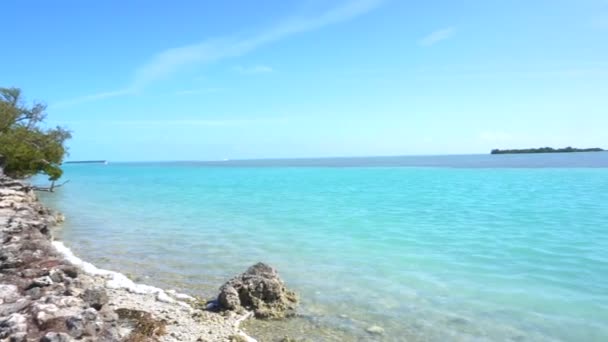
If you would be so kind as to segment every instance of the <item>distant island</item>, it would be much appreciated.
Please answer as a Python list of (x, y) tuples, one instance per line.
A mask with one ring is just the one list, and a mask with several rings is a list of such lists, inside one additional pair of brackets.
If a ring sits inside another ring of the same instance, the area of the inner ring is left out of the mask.
[(583, 152), (601, 152), (606, 150), (599, 148), (575, 148), (571, 147), (559, 148), (555, 149), (550, 147), (544, 147), (540, 148), (518, 149), (507, 149), (503, 150), (497, 149), (493, 149), (490, 154), (513, 154), (536, 153), (560, 153)]

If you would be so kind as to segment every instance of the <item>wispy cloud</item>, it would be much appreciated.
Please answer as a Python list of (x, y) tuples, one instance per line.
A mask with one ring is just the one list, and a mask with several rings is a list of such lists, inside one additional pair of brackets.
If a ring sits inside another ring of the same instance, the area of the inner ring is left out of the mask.
[(378, 7), (385, 0), (348, 0), (340, 6), (332, 8), (314, 16), (306, 17), (292, 17), (282, 21), (269, 29), (247, 37), (231, 36), (215, 38), (192, 44), (168, 49), (157, 54), (135, 70), (132, 82), (121, 91), (111, 91), (100, 94), (90, 95), (62, 102), (75, 104), (130, 94), (141, 90), (153, 83), (166, 78), (190, 66), (241, 56), (250, 52), (260, 47), (280, 40), (293, 35), (319, 29), (329, 25), (335, 24), (353, 19)]
[(153, 82), (166, 77), (192, 64), (207, 63), (227, 58), (241, 56), (259, 47), (285, 38), (292, 35), (318, 29), (333, 24), (349, 20), (372, 10), (381, 4), (383, 0), (349, 0), (342, 6), (333, 8), (316, 16), (303, 18), (296, 17), (285, 20), (276, 25), (272, 28), (255, 35), (246, 38), (230, 37), (215, 38), (198, 43), (166, 50), (158, 54), (136, 71), (132, 87), (141, 88)]
[(55, 108), (61, 108), (89, 102), (93, 101), (100, 100), (128, 95), (135, 93), (134, 89), (127, 88), (127, 89), (103, 92), (87, 95), (67, 100), (56, 102), (51, 104), (50, 107)]
[(444, 40), (448, 39), (454, 35), (457, 30), (453, 27), (450, 27), (437, 30), (420, 39), (419, 44), (423, 46), (431, 46)]
[(272, 67), (264, 65), (260, 65), (250, 66), (248, 67), (239, 65), (233, 68), (236, 72), (244, 74), (255, 74), (270, 73), (274, 71)]

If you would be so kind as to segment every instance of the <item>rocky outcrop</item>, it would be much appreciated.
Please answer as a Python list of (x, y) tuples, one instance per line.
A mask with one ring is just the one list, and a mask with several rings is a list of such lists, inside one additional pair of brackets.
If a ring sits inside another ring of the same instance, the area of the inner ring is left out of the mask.
[(0, 176), (0, 239), (2, 243), (0, 254), (0, 329), (0, 339), (8, 339), (12, 341), (40, 340), (57, 341), (70, 340), (74, 338), (91, 341), (103, 339), (110, 340), (118, 340), (122, 337), (117, 328), (117, 319), (112, 310), (90, 304), (79, 292), (79, 272), (60, 257), (50, 244), (51, 228), (57, 220), (52, 212), (40, 204), (32, 190), (27, 184)]
[(220, 292), (218, 299), (219, 308), (223, 310), (233, 311), (250, 310), (254, 312), (256, 318), (271, 319), (280, 319), (293, 315), (298, 301), (295, 293), (287, 289), (279, 276), (277, 271), (272, 267), (263, 263), (257, 263), (249, 268), (246, 272), (230, 280), (220, 288)]
[(131, 281), (126, 288), (115, 278), (128, 279), (114, 272), (96, 269), (93, 265), (80, 261), (71, 263), (66, 258), (66, 251), (52, 244), (51, 229), (61, 217), (50, 211), (37, 201), (36, 196), (29, 185), (0, 175), (0, 341), (45, 341), (52, 342), (75, 341), (227, 341), (237, 335), (248, 341), (255, 341), (237, 328), (242, 317), (235, 314), (226, 316), (193, 308), (193, 298), (145, 285), (139, 285), (147, 291), (134, 291)]

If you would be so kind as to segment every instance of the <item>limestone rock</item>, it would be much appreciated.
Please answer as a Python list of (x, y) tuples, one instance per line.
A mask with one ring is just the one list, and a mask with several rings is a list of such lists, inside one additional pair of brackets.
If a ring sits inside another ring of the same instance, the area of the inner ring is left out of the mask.
[(66, 276), (70, 278), (76, 278), (78, 275), (78, 270), (76, 267), (72, 266), (64, 265), (66, 266), (62, 266), (61, 269)]
[(29, 287), (29, 288), (40, 287), (44, 287), (49, 286), (53, 284), (53, 280), (48, 276), (44, 276), (42, 277), (41, 277), (34, 279)]
[(234, 311), (238, 311), (243, 309), (252, 310), (257, 318), (280, 319), (294, 314), (297, 303), (297, 297), (295, 293), (287, 289), (274, 268), (263, 263), (257, 263), (249, 268), (246, 272), (230, 280), (221, 287), (218, 302), (220, 309)]
[(17, 299), (19, 298), (18, 288), (14, 285), (12, 285), (0, 284), (0, 304), (2, 304), (6, 302), (13, 302)]
[(48, 332), (50, 333), (45, 334), (40, 341), (43, 342), (70, 342), (74, 340), (67, 334), (63, 333), (52, 332)]
[(16, 333), (10, 336), (9, 342), (27, 342), (27, 333), (25, 332), (19, 332), (21, 333)]
[(11, 314), (16, 313), (24, 309), (30, 305), (32, 301), (26, 298), (21, 298), (15, 301), (16, 302), (0, 304), (0, 317), (11, 315)]
[(98, 288), (86, 289), (82, 295), (82, 299), (87, 303), (93, 308), (100, 311), (102, 307), (108, 303), (108, 297), (106, 292), (103, 288), (97, 287)]
[(0, 319), (0, 339), (5, 339), (12, 335), (27, 332), (27, 320), (25, 316), (21, 314), (15, 313), (5, 318)]
[(193, 341), (203, 336), (210, 341), (227, 341), (229, 336), (242, 333), (237, 326), (241, 320), (237, 315), (227, 318), (215, 313), (201, 310), (195, 318), (192, 307), (185, 302), (194, 302), (193, 298), (172, 291), (164, 293), (144, 284), (136, 291), (129, 288), (111, 287), (107, 274), (100, 272), (85, 272), (78, 260), (70, 261), (69, 255), (52, 243), (51, 228), (64, 218), (45, 207), (38, 201), (32, 187), (23, 182), (0, 176), (0, 342), (17, 342), (36, 341), (57, 342), (80, 341), (84, 342), (103, 341)]
[(73, 317), (68, 317), (66, 320), (66, 326), (68, 330), (69, 335), (75, 338), (81, 338), (84, 333), (84, 325), (83, 318), (78, 316), (71, 316)]

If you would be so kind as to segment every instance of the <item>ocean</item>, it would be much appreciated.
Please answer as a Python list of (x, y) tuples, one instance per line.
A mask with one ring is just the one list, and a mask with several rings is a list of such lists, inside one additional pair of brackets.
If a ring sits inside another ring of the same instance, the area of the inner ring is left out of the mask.
[[(66, 215), (66, 222), (54, 232), (76, 255), (101, 267), (121, 272), (141, 282), (209, 298), (216, 296), (219, 285), (260, 260), (276, 267), (288, 286), (302, 297), (298, 317), (284, 322), (247, 322), (244, 329), (263, 342), (286, 336), (321, 341), (608, 341), (608, 153), (594, 153), (343, 158), (206, 162), (182, 162), (83, 164), (66, 165), (64, 178), (70, 181), (53, 194), (41, 194), (43, 202)], [(371, 334), (365, 330), (374, 325), (383, 328), (383, 334)]]

